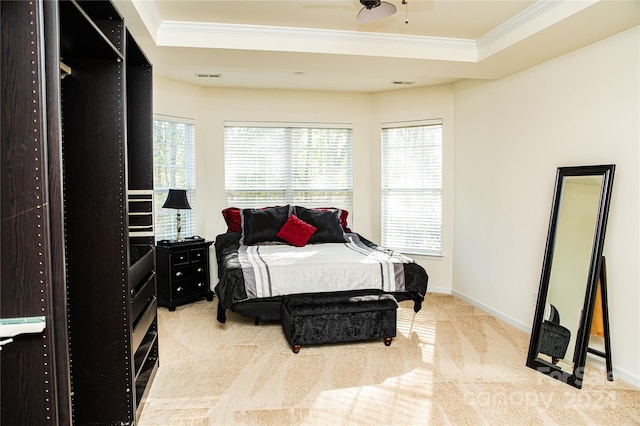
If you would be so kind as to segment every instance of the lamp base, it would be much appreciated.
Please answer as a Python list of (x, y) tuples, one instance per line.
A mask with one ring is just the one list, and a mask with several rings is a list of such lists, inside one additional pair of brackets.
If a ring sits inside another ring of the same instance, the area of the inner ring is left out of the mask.
[(180, 211), (178, 208), (177, 213), (177, 234), (176, 241), (179, 242), (183, 241), (183, 239), (181, 235), (181, 218)]

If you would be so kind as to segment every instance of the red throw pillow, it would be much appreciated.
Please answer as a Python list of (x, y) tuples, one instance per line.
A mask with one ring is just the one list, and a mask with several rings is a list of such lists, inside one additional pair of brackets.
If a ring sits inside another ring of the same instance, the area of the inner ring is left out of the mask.
[(241, 223), (241, 209), (234, 207), (229, 207), (222, 210), (222, 214), (226, 223), (228, 227), (227, 232), (242, 232)]
[(279, 238), (294, 246), (299, 247), (305, 246), (311, 237), (317, 229), (317, 228), (301, 220), (292, 213), (285, 224), (280, 229), (276, 235)]

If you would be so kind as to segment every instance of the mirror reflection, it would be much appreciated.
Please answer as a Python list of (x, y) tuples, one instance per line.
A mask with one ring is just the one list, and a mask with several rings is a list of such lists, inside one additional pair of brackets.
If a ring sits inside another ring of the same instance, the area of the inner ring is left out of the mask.
[[(547, 349), (550, 342), (541, 341), (541, 356), (564, 370), (573, 371), (575, 343), (580, 323), (596, 227), (602, 183), (602, 176), (569, 176), (564, 179), (561, 195), (560, 208), (558, 212), (555, 245), (546, 303), (544, 320), (553, 324), (544, 324), (540, 340), (559, 339), (564, 341), (566, 350), (556, 351)], [(560, 325), (563, 329), (552, 325)], [(562, 337), (554, 335), (561, 333)]]

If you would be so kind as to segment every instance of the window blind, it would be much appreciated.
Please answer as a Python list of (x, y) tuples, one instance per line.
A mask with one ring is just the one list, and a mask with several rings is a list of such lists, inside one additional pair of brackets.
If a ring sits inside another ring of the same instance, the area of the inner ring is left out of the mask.
[(168, 189), (186, 189), (191, 210), (181, 210), (182, 237), (187, 237), (195, 234), (195, 219), (196, 199), (195, 186), (196, 182), (195, 173), (195, 125), (188, 121), (175, 118), (157, 117), (154, 121), (153, 141), (154, 157), (154, 198), (156, 239), (175, 239), (177, 233), (176, 210), (162, 208), (168, 194)]
[(389, 124), (382, 127), (382, 245), (402, 252), (440, 256), (442, 252), (442, 120), (431, 120), (422, 122)]
[(243, 208), (290, 204), (302, 205), (310, 207), (335, 207), (351, 210), (352, 202), (352, 156), (351, 128), (341, 125), (331, 126), (308, 124), (299, 124), (225, 123), (225, 194), (227, 206)]

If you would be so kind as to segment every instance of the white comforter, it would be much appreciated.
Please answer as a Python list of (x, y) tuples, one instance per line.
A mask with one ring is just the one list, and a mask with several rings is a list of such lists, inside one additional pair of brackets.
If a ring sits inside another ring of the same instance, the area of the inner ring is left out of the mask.
[(303, 247), (295, 247), (287, 245), (270, 245), (240, 246), (238, 258), (242, 267), (248, 297), (265, 297), (297, 293), (366, 289), (380, 289), (388, 292), (405, 291), (403, 263), (410, 263), (411, 259), (399, 253), (373, 249), (362, 243), (356, 234), (347, 234), (348, 243), (330, 243), (314, 244)]

